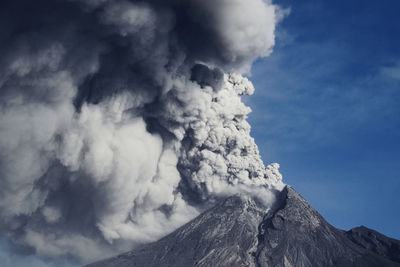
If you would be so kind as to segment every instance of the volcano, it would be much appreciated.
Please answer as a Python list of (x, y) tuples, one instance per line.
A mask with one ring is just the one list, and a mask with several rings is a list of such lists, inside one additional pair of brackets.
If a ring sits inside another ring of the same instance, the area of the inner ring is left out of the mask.
[(262, 203), (256, 199), (242, 194), (235, 195), (227, 198), (175, 231), (156, 242), (144, 245), (124, 254), (88, 265), (87, 267), (139, 267), (222, 266), (247, 266), (256, 267), (273, 266), (277, 267), (312, 266), (358, 266), (362, 267), (391, 266), (400, 266), (400, 241), (389, 238), (375, 231), (362, 226), (345, 231), (336, 228), (327, 222), (305, 199), (291, 187), (287, 186), (281, 191), (276, 193), (277, 199), (273, 207), (266, 209)]

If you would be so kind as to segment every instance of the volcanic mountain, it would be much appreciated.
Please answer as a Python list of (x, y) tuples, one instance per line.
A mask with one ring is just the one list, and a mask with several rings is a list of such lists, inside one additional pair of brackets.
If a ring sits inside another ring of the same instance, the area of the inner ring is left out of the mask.
[(400, 241), (389, 238), (375, 231), (362, 226), (345, 231), (336, 228), (331, 225), (301, 196), (293, 188), (286, 186), (281, 192), (277, 192), (277, 199), (273, 207), (266, 209), (262, 203), (256, 199), (242, 194), (235, 195), (227, 198), (175, 231), (156, 242), (145, 245), (118, 256), (91, 264), (86, 267), (144, 267), (223, 266), (236, 267), (247, 266), (256, 267), (267, 266), (284, 267), (305, 266), (361, 266), (365, 267), (388, 266), (400, 266)]

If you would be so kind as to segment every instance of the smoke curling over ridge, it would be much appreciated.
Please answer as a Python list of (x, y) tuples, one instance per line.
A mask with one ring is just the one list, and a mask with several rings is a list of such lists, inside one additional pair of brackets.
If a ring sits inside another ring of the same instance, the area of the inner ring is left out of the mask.
[(241, 102), (240, 96), (253, 94), (254, 89), (250, 81), (239, 73), (249, 72), (252, 60), (269, 54), (274, 43), (274, 29), (281, 16), (278, 7), (267, 1), (259, 0), (162, 0), (135, 1), (119, 0), (40, 0), (36, 1), (12, 0), (0, 3), (0, 50), (3, 55), (0, 60), (0, 229), (14, 242), (44, 257), (73, 256), (85, 262), (94, 260), (126, 250), (139, 243), (152, 241), (164, 235), (196, 216), (207, 203), (212, 203), (217, 197), (243, 192), (264, 196), (267, 202), (272, 200), (265, 190), (281, 188), (282, 183), (277, 163), (264, 167), (246, 119), (250, 109)]

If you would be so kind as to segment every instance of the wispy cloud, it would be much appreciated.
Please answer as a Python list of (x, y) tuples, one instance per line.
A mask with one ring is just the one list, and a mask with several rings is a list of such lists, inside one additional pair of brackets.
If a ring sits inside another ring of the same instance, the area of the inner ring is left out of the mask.
[(394, 236), (398, 236), (399, 215), (392, 214), (393, 208), (400, 207), (400, 203), (396, 193), (399, 189), (398, 175), (399, 171), (400, 105), (399, 79), (400, 75), (400, 40), (398, 33), (398, 19), (394, 2), (362, 1), (321, 1), (309, 0), (299, 3), (287, 0), (279, 0), (279, 4), (284, 7), (291, 4), (291, 13), (278, 28), (277, 44), (271, 57), (257, 62), (253, 69), (252, 79), (256, 89), (254, 97), (247, 99), (254, 112), (250, 115), (252, 131), (265, 162), (276, 161), (281, 163), (284, 180), (295, 187), (333, 223), (338, 227), (346, 227), (356, 224), (365, 224)]
[(62, 260), (52, 261), (47, 261), (40, 259), (34, 255), (18, 253), (14, 250), (13, 246), (7, 241), (5, 237), (0, 237), (0, 262), (2, 267), (17, 267), (15, 266), (22, 267), (55, 267), (53, 266), (62, 267), (76, 267), (80, 266), (67, 261), (66, 259)]
[(397, 65), (392, 67), (382, 67), (378, 65), (373, 68), (363, 66), (363, 62), (355, 62), (351, 55), (352, 51), (350, 47), (340, 46), (339, 42), (333, 40), (328, 42), (314, 43), (306, 43), (296, 42), (279, 49), (269, 58), (259, 62), (255, 66), (252, 77), (257, 89), (254, 97), (248, 100), (255, 111), (250, 117), (255, 131), (260, 131), (268, 137), (270, 143), (278, 143), (273, 141), (274, 137), (285, 140), (288, 149), (294, 149), (298, 140), (303, 140), (298, 146), (304, 149), (304, 141), (312, 145), (323, 145), (328, 143), (341, 141), (339, 136), (364, 127), (372, 123), (380, 123), (383, 119), (400, 110), (397, 104), (400, 97), (400, 92), (394, 80), (400, 77), (400, 69)]
[(399, 60), (393, 64), (386, 66), (381, 67), (380, 72), (382, 76), (398, 81), (400, 81), (400, 60)]

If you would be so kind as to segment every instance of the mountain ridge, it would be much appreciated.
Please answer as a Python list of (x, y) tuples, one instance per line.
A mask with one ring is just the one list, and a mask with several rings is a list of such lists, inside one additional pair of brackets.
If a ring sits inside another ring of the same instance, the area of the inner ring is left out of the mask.
[(277, 196), (277, 200), (271, 208), (266, 210), (262, 203), (252, 197), (244, 195), (234, 195), (220, 202), (194, 219), (158, 241), (142, 246), (124, 254), (88, 265), (86, 267), (163, 266), (204, 266), (242, 266), (257, 267), (274, 266), (278, 267), (305, 266), (338, 266), (342, 267), (353, 266), (400, 266), (400, 241), (389, 238), (373, 230), (363, 227), (354, 228), (348, 231), (343, 231), (332, 226), (299, 194), (291, 186), (286, 186)]

